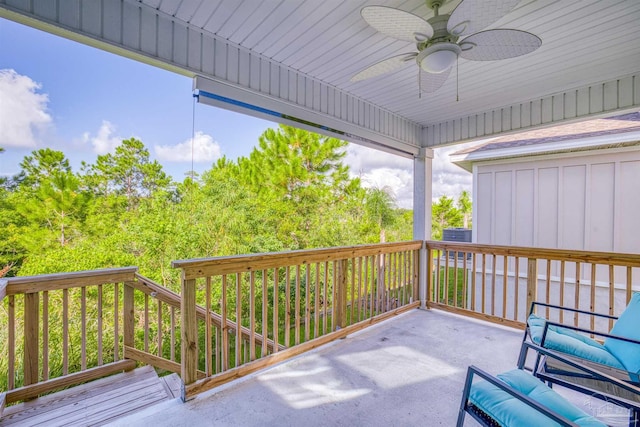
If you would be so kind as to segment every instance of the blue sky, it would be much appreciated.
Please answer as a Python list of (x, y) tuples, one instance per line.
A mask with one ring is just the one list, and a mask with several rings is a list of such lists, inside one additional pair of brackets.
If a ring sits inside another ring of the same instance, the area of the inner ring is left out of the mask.
[[(19, 164), (26, 155), (39, 148), (48, 147), (64, 152), (77, 172), (81, 161), (94, 162), (97, 155), (111, 151), (123, 139), (133, 137), (140, 139), (150, 151), (152, 158), (159, 160), (168, 174), (180, 182), (191, 168), (191, 139), (195, 121), (195, 158), (194, 169), (198, 172), (208, 169), (214, 161), (222, 155), (235, 159), (249, 154), (263, 131), (275, 123), (208, 106), (196, 104), (193, 112), (192, 82), (190, 78), (96, 49), (0, 18), (0, 146), (6, 150), (0, 156), (0, 175), (13, 175), (19, 171)], [(353, 173), (361, 176), (368, 185), (392, 188), (399, 206), (411, 208), (412, 190), (412, 161), (351, 144), (346, 161)], [(434, 197), (444, 194), (455, 196), (463, 189), (470, 189), (470, 175), (447, 163), (447, 149), (436, 153), (434, 164)]]

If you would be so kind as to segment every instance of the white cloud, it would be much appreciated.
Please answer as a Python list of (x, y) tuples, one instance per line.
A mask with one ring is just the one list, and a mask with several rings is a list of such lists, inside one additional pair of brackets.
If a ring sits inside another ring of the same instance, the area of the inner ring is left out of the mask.
[(468, 146), (477, 144), (477, 142), (473, 143), (453, 146), (434, 149), (434, 158), (432, 163), (433, 171), (433, 182), (432, 199), (437, 199), (444, 195), (455, 198), (464, 190), (468, 191), (471, 195), (472, 187), (472, 174), (453, 164), (450, 160), (449, 155)]
[[(361, 177), (364, 186), (382, 188), (387, 187), (391, 189), (399, 207), (412, 208), (413, 202), (413, 160), (351, 143), (348, 147), (345, 163), (350, 166), (352, 175)], [(434, 158), (432, 164), (433, 171), (432, 196), (434, 200), (444, 195), (456, 198), (464, 189), (471, 193), (472, 185), (472, 174), (465, 171), (452, 163), (449, 158), (449, 154), (464, 148), (469, 144), (434, 149)]]
[(92, 144), (94, 152), (101, 155), (114, 152), (116, 147), (121, 144), (123, 138), (114, 134), (116, 129), (114, 125), (108, 121), (103, 120), (101, 125), (96, 135), (92, 137), (89, 132), (85, 132), (82, 137), (83, 142), (87, 143), (88, 142)]
[(39, 140), (39, 136), (46, 127), (53, 121), (47, 110), (49, 99), (47, 94), (37, 93), (41, 86), (30, 78), (19, 74), (11, 69), (2, 69), (0, 73), (0, 146), (11, 147), (35, 147)]
[(218, 142), (214, 141), (211, 135), (198, 131), (193, 139), (193, 158), (192, 155), (192, 146), (190, 138), (181, 143), (173, 145), (155, 145), (154, 148), (155, 153), (159, 160), (170, 162), (191, 162), (192, 157), (195, 163), (204, 162), (211, 162), (216, 160), (221, 157), (221, 148)]
[(364, 186), (370, 188), (389, 188), (396, 202), (397, 206), (404, 208), (411, 208), (413, 201), (413, 162), (412, 160), (355, 144), (350, 144), (347, 149), (347, 155), (344, 162), (350, 167), (352, 175), (360, 177)]

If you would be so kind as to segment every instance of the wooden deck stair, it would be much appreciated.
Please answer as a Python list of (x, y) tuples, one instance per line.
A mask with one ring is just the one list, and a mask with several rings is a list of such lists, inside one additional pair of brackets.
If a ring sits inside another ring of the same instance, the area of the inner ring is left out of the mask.
[(102, 425), (161, 402), (176, 398), (180, 395), (180, 378), (175, 374), (159, 378), (152, 366), (145, 366), (129, 372), (122, 373), (91, 382), (30, 401), (5, 408), (0, 421), (0, 426), (12, 425), (75, 426), (85, 426)]

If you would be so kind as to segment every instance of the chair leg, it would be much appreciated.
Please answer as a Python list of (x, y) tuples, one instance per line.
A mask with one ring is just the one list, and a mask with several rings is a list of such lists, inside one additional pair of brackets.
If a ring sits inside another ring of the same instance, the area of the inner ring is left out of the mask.
[(639, 409), (631, 408), (630, 412), (629, 427), (640, 427), (640, 411)]

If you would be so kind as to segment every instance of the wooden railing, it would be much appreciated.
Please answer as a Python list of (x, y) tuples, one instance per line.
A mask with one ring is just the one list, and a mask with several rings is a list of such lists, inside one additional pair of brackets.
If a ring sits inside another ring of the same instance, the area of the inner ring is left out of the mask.
[(4, 397), (7, 404), (30, 399), (42, 394), (135, 367), (135, 361), (124, 358), (121, 346), (122, 332), (125, 339), (133, 334), (132, 326), (122, 322), (123, 285), (130, 283), (135, 279), (136, 267), (0, 279), (0, 300), (7, 314), (6, 321), (1, 360), (5, 362), (1, 369), (7, 373)]
[[(605, 314), (618, 315), (626, 307), (633, 291), (640, 291), (640, 255), (613, 253), (472, 244), (434, 241), (426, 241), (428, 270), (432, 273), (427, 275), (428, 306), (455, 312), (516, 327), (522, 328), (533, 300)], [(596, 325), (593, 316), (573, 316), (566, 318), (560, 313), (547, 311), (543, 314), (561, 323), (593, 328), (597, 326), (609, 330), (612, 325)]]
[[(310, 349), (392, 315), (418, 306), (418, 254), (423, 242), (398, 243), (190, 260), (172, 262), (173, 267), (182, 269), (182, 353), (181, 374), (184, 384), (183, 399), (188, 399), (198, 393)], [(198, 317), (198, 306), (213, 314), (208, 317)]]

